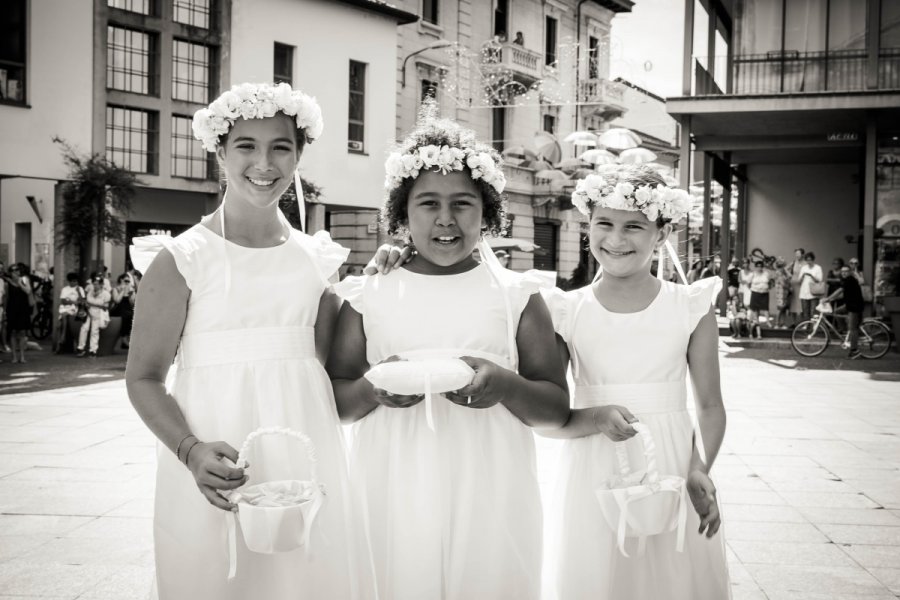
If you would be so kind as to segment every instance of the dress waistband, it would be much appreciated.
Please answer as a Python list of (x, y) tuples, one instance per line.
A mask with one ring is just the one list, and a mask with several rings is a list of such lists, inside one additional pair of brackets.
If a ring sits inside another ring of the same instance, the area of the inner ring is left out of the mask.
[(686, 385), (684, 381), (635, 384), (617, 384), (588, 386), (578, 385), (575, 390), (575, 408), (587, 408), (612, 404), (621, 405), (636, 413), (660, 413), (686, 411)]
[(316, 358), (314, 327), (262, 327), (201, 333), (182, 336), (176, 363), (182, 369), (258, 361)]

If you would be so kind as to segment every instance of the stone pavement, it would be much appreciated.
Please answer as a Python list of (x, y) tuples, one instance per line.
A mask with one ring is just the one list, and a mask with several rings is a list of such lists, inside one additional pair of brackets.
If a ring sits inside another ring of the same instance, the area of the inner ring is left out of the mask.
[[(735, 600), (890, 599), (900, 597), (900, 360), (895, 352), (880, 361), (845, 361), (834, 356), (800, 361), (788, 352), (722, 348), (722, 372), (729, 422), (725, 445), (714, 472), (723, 506)], [(151, 527), (154, 442), (129, 405), (121, 380), (0, 397), (0, 599), (36, 597), (85, 600), (147, 598), (153, 574)], [(545, 485), (552, 477), (556, 441), (540, 440), (540, 474)]]

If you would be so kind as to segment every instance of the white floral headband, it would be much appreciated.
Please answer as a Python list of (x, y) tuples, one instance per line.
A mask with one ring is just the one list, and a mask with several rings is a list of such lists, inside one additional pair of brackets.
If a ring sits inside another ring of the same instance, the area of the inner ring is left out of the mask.
[(690, 195), (685, 191), (660, 184), (656, 186), (644, 185), (637, 187), (627, 182), (619, 182), (614, 185), (598, 174), (592, 174), (579, 181), (571, 197), (573, 205), (584, 215), (590, 216), (592, 206), (598, 206), (621, 210), (639, 211), (645, 214), (649, 220), (654, 221), (661, 218), (677, 223), (689, 212), (692, 203)]
[(506, 179), (500, 166), (488, 152), (479, 152), (469, 147), (461, 148), (447, 146), (426, 145), (414, 148), (411, 152), (403, 154), (396, 152), (391, 153), (385, 163), (386, 174), (385, 187), (390, 191), (399, 186), (404, 179), (417, 177), (421, 169), (439, 169), (443, 175), (451, 171), (462, 171), (466, 166), (470, 169), (473, 180), (481, 179), (501, 194), (506, 184)]
[(244, 83), (235, 86), (222, 94), (206, 108), (198, 110), (193, 117), (192, 128), (195, 136), (207, 151), (215, 152), (218, 146), (220, 137), (228, 132), (238, 118), (251, 119), (260, 119), (275, 116), (279, 111), (294, 118), (298, 129), (304, 129), (308, 141), (312, 141), (321, 135), (324, 127), (321, 110), (315, 99), (299, 91), (292, 90), (291, 86), (286, 83), (280, 83), (276, 85)]

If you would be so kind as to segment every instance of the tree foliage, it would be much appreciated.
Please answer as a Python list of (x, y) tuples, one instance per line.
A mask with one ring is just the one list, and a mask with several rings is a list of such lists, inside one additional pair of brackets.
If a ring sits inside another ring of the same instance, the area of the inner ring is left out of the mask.
[[(292, 227), (300, 230), (300, 217), (299, 208), (297, 201), (295, 186), (293, 181), (279, 200), (279, 207), (285, 215)], [(301, 177), (304, 198), (307, 203), (322, 203), (322, 189), (318, 186), (305, 178)]]
[(61, 146), (64, 161), (69, 169), (69, 181), (65, 182), (62, 192), (63, 201), (61, 212), (57, 217), (56, 228), (57, 242), (64, 247), (75, 247), (80, 250), (82, 261), (86, 256), (91, 240), (106, 241), (122, 246), (126, 241), (125, 221), (119, 216), (129, 214), (132, 199), (140, 181), (133, 173), (118, 166), (100, 154), (79, 155), (69, 143), (56, 136), (53, 141)]

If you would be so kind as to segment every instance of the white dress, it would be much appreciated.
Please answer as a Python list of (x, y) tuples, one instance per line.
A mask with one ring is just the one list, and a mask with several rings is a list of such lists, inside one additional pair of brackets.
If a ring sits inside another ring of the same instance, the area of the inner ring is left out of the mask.
[[(350, 477), (363, 509), (371, 539), (379, 597), (394, 600), (538, 599), (540, 592), (542, 514), (536, 471), (534, 440), (531, 430), (501, 404), (485, 409), (473, 409), (453, 404), (442, 395), (435, 395), (433, 408), (434, 432), (426, 424), (425, 401), (406, 409), (379, 406), (354, 425)], [(406, 358), (477, 356), (509, 368), (516, 369), (515, 347), (509, 349), (506, 304), (502, 292), (507, 293), (515, 332), (523, 308), (542, 283), (536, 277), (505, 271), (490, 272), (484, 264), (457, 275), (428, 276), (401, 269), (387, 276), (348, 278), (334, 287), (363, 318), (368, 363), (373, 366), (394, 354)]]
[[(329, 379), (315, 355), (314, 329), (320, 298), (331, 277), (349, 253), (323, 233), (311, 237), (296, 230), (284, 244), (269, 248), (247, 248), (228, 242), (199, 223), (176, 238), (141, 239), (131, 251), (135, 264), (164, 245), (173, 254), (178, 269), (190, 290), (186, 321), (173, 369), (167, 384), (193, 432), (201, 441), (223, 440), (239, 450), (246, 436), (259, 427), (284, 426), (309, 434), (317, 450), (319, 480), (326, 485), (326, 498), (313, 527), (309, 557), (303, 548), (287, 553), (260, 554), (249, 551), (238, 532), (236, 577), (228, 581), (229, 560), (226, 512), (212, 506), (200, 493), (189, 470), (165, 446), (159, 448), (154, 524), (158, 595), (162, 600), (328, 598), (364, 599), (374, 597), (371, 563), (349, 492), (345, 446)], [(260, 437), (249, 453), (249, 484), (282, 479), (309, 479), (308, 463), (304, 449), (293, 437)]]
[[(656, 299), (643, 311), (625, 314), (609, 312), (598, 302), (590, 286), (566, 293), (554, 290), (546, 295), (557, 333), (568, 343), (575, 380), (574, 409), (616, 404), (629, 408), (649, 429), (656, 443), (659, 474), (686, 477), (692, 452), (692, 422), (686, 408), (687, 349), (692, 332), (710, 307), (721, 284), (720, 278), (706, 278), (687, 286), (664, 282)], [(553, 502), (548, 513), (548, 572), (557, 600), (723, 600), (731, 597), (722, 530), (710, 540), (698, 534), (699, 518), (689, 503), (684, 550), (676, 553), (676, 531), (647, 538), (645, 552), (639, 554), (637, 539), (626, 539), (627, 558), (618, 551), (614, 530), (607, 525), (594, 492), (618, 471), (613, 442), (601, 434), (564, 441)], [(634, 438), (626, 442), (631, 465), (643, 465), (641, 440)]]

